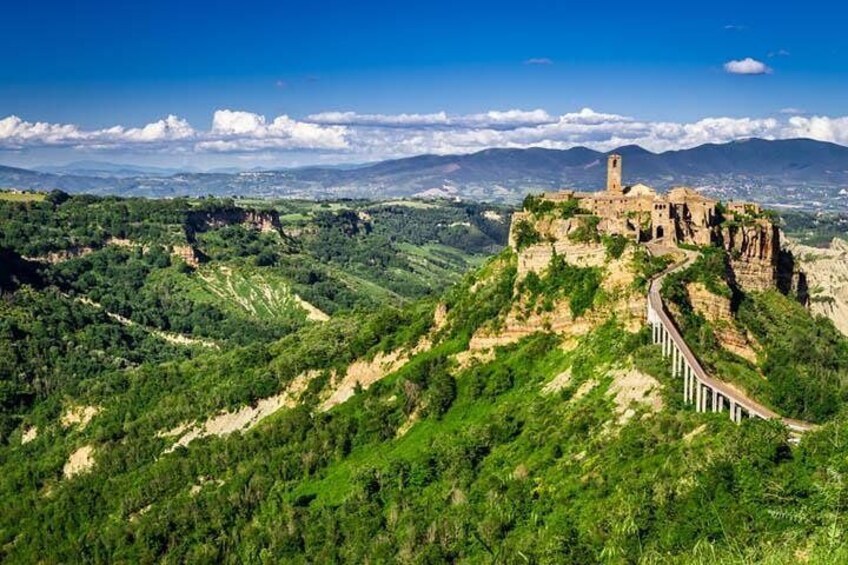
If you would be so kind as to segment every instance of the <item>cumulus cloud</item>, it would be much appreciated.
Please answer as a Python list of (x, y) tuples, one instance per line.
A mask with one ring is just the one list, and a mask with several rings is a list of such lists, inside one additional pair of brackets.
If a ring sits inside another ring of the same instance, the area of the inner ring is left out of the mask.
[(444, 112), (425, 114), (361, 114), (349, 111), (344, 112), (330, 111), (307, 116), (306, 120), (317, 124), (397, 127), (420, 126), (449, 125), (448, 115)]
[(823, 116), (814, 116), (808, 117), (794, 116), (789, 119), (788, 124), (781, 133), (781, 137), (790, 138), (808, 138), (836, 143), (844, 145), (848, 145), (848, 117), (842, 117), (834, 118)]
[(346, 148), (346, 128), (338, 126), (324, 126), (295, 120), (284, 115), (276, 117), (268, 124), (264, 116), (250, 112), (226, 110), (218, 110), (214, 114), (210, 131), (197, 131), (185, 120), (173, 115), (140, 127), (115, 126), (103, 129), (84, 130), (75, 125), (25, 121), (15, 115), (0, 119), (0, 149), (17, 149), (70, 146), (82, 149), (129, 150), (147, 150), (252, 151), (261, 149), (338, 150)]
[(746, 75), (755, 75), (770, 74), (773, 70), (762, 62), (749, 57), (746, 58), (739, 60), (732, 60), (725, 63), (724, 68), (728, 73)]
[(24, 148), (30, 146), (53, 146), (86, 145), (102, 147), (125, 144), (150, 144), (191, 139), (195, 136), (195, 131), (186, 121), (173, 115), (138, 128), (126, 128), (122, 126), (116, 126), (104, 129), (85, 131), (75, 125), (67, 124), (51, 124), (43, 122), (29, 122), (13, 115), (0, 120), (0, 148)]
[(394, 114), (362, 114), (350, 111), (340, 112), (334, 111), (308, 115), (306, 121), (318, 124), (331, 125), (364, 126), (377, 127), (397, 127), (406, 128), (415, 126), (424, 127), (443, 127), (447, 126), (466, 127), (491, 127), (495, 128), (545, 124), (557, 120), (541, 108), (528, 111), (516, 109), (502, 111), (494, 110), (482, 113), (454, 116), (449, 116), (445, 111), (425, 114), (408, 113)]
[(221, 109), (214, 112), (209, 129), (196, 129), (185, 120), (173, 115), (140, 127), (117, 126), (91, 130), (76, 125), (26, 121), (13, 115), (0, 120), (0, 150), (22, 150), (46, 147), (68, 147), (92, 150), (152, 151), (194, 153), (264, 154), (308, 151), (325, 161), (363, 161), (431, 153), (466, 153), (493, 147), (564, 149), (580, 145), (605, 151), (627, 144), (636, 144), (652, 151), (672, 150), (754, 137), (773, 139), (804, 137), (848, 145), (848, 117), (799, 115), (786, 109), (775, 117), (757, 118), (710, 117), (688, 122), (642, 120), (636, 117), (585, 108), (555, 116), (542, 109), (513, 109), (454, 115), (444, 112), (413, 114), (361, 114), (354, 112), (325, 112), (298, 119), (285, 115), (270, 117), (243, 110)]

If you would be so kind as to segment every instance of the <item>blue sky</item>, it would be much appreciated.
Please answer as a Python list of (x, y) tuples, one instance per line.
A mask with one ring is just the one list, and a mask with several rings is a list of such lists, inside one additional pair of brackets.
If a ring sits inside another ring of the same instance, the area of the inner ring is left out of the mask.
[[(6, 3), (0, 37), (0, 163), (26, 165), (89, 159), (186, 166), (278, 166), (325, 162), (354, 162), (426, 152), (470, 151), (493, 145), (565, 147), (580, 144), (604, 148), (630, 140), (658, 150), (752, 135), (779, 137), (805, 135), (848, 144), (848, 34), (844, 29), (848, 10), (835, 2), (808, 2), (789, 5), (715, 1), (706, 3), (636, 2), (434, 2), (134, 2), (79, 1)], [(514, 110), (542, 115), (503, 114)]]

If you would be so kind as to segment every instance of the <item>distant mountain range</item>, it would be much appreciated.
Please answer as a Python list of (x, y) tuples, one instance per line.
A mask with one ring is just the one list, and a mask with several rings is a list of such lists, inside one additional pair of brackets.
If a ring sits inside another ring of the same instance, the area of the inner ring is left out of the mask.
[(34, 167), (33, 170), (37, 172), (62, 175), (109, 178), (125, 178), (141, 176), (168, 176), (187, 171), (177, 168), (167, 168), (114, 163), (98, 161), (77, 161), (63, 165), (54, 165)]
[[(491, 149), (464, 155), (424, 155), (355, 167), (318, 167), (270, 171), (200, 173), (86, 162), (60, 168), (45, 168), (35, 171), (0, 166), (0, 186), (33, 189), (59, 189), (67, 191), (157, 197), (205, 194), (264, 197), (333, 198), (457, 197), (480, 200), (517, 202), (528, 192), (568, 187), (584, 190), (600, 189), (605, 184), (605, 153), (579, 147), (566, 150), (531, 149)], [(654, 153), (637, 146), (624, 146), (613, 151), (622, 155), (625, 183), (641, 182), (663, 190), (675, 185), (691, 185), (720, 198), (750, 198), (770, 205), (825, 209), (848, 209), (848, 147), (806, 139), (776, 140), (751, 139), (723, 144), (707, 144), (691, 149)]]

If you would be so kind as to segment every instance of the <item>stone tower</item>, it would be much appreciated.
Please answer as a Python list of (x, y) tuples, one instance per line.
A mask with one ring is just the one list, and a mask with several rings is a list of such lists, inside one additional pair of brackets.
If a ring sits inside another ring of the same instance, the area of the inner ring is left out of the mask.
[(621, 180), (622, 176), (621, 169), (621, 156), (616, 154), (611, 154), (608, 158), (607, 185), (607, 191), (612, 193), (621, 194), (622, 190)]

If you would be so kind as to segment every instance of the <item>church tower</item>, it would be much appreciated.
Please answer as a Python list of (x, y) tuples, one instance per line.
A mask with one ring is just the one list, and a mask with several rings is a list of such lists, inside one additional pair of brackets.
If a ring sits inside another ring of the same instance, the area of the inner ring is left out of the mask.
[(623, 193), (621, 181), (622, 176), (621, 169), (621, 156), (616, 154), (611, 154), (608, 158), (607, 185), (607, 191), (611, 193), (619, 194)]

